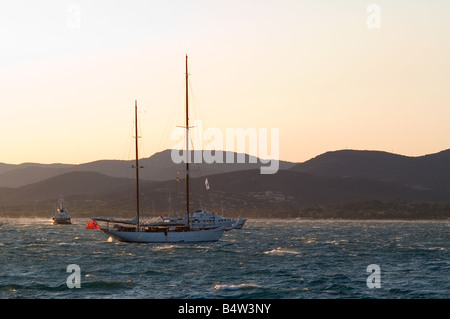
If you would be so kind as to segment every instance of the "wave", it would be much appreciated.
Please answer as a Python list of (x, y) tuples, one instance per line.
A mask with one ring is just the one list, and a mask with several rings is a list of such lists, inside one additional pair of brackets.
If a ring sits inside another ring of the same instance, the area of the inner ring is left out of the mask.
[[(209, 244), (136, 244), (124, 243), (114, 240), (114, 244), (106, 242), (108, 237), (97, 231), (85, 230), (85, 225), (67, 228), (50, 225), (24, 225), (10, 222), (1, 228), (2, 237), (0, 241), (0, 298), (191, 298), (195, 299), (212, 298), (252, 299), (277, 298), (448, 298), (450, 287), (445, 280), (450, 268), (448, 261), (448, 226), (434, 223), (396, 223), (394, 228), (390, 223), (376, 223), (375, 229), (366, 229), (368, 223), (321, 223), (319, 231), (304, 227), (294, 230), (287, 225), (271, 222), (259, 222), (258, 228), (250, 225), (245, 229), (228, 232), (221, 241)], [(369, 275), (365, 270), (369, 264), (379, 262), (381, 267), (381, 289), (369, 289), (365, 283)], [(65, 268), (73, 262), (81, 267), (81, 289), (67, 287), (66, 281), (71, 274)]]
[(14, 293), (26, 291), (29, 292), (34, 291), (38, 292), (39, 291), (54, 291), (52, 292), (58, 291), (62, 291), (67, 289), (67, 285), (66, 284), (50, 285), (42, 283), (38, 283), (32, 282), (31, 283), (23, 284), (12, 283), (3, 285), (0, 286), (0, 291), (5, 291), (10, 293)]
[(159, 245), (155, 244), (150, 246), (151, 247), (150, 250), (153, 251), (160, 251), (173, 250), (180, 247), (180, 246), (175, 245), (171, 244), (163, 244)]
[(107, 291), (108, 290), (120, 290), (124, 288), (132, 288), (136, 286), (137, 284), (130, 280), (124, 281), (125, 282), (119, 281), (104, 281), (100, 280), (102, 281), (95, 281), (83, 283), (82, 281), (81, 286), (82, 288), (91, 289), (99, 289)]
[(264, 254), (275, 255), (284, 255), (288, 254), (295, 255), (301, 254), (301, 252), (294, 250), (289, 250), (284, 248), (278, 247), (279, 248), (269, 250), (264, 252)]
[(242, 290), (255, 289), (262, 288), (264, 287), (255, 284), (249, 283), (244, 283), (240, 284), (236, 284), (238, 285), (232, 284), (219, 284), (215, 285), (214, 289), (216, 290), (227, 291), (233, 291)]

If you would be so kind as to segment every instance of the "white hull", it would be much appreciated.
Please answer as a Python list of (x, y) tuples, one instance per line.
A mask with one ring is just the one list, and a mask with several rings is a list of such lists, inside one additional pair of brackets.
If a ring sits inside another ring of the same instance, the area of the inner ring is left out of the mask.
[(67, 212), (63, 211), (64, 212), (59, 212), (52, 218), (53, 222), (53, 224), (71, 224), (71, 219)]
[(125, 231), (101, 228), (102, 231), (113, 238), (123, 242), (150, 243), (168, 243), (191, 242), (211, 242), (218, 241), (223, 234), (224, 229), (222, 227), (218, 228), (201, 230), (181, 231), (151, 232), (142, 231), (140, 232), (130, 231)]
[(71, 224), (71, 220), (70, 219), (66, 219), (62, 220), (53, 219), (53, 223), (54, 225), (59, 224)]

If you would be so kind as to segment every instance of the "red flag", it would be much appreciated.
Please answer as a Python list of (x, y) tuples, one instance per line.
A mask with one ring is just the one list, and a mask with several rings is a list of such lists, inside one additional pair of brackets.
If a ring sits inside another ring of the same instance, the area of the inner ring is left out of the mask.
[(98, 224), (97, 225), (96, 221), (89, 221), (88, 226), (87, 225), (86, 229), (98, 229), (100, 228)]

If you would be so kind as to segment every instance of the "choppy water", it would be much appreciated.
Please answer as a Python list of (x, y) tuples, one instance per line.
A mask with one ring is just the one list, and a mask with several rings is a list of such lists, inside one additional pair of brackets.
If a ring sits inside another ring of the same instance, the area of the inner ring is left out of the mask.
[[(450, 298), (450, 241), (448, 221), (382, 221), (248, 220), (243, 229), (226, 232), (220, 242), (203, 244), (139, 244), (121, 243), (110, 239), (100, 231), (85, 229), (88, 219), (75, 219), (73, 225), (52, 225), (48, 219), (10, 219), (0, 229), (0, 298), (217, 298), (264, 298), (283, 299), (306, 298), (424, 298)], [(380, 267), (380, 288), (369, 289), (367, 285), (367, 267), (373, 263)], [(77, 264), (81, 269), (80, 288), (68, 288), (67, 279), (72, 273), (66, 271), (69, 264)]]

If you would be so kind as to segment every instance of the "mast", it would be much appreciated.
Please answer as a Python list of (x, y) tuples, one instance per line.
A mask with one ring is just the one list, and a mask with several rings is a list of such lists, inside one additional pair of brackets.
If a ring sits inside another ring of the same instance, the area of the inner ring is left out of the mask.
[(138, 134), (137, 113), (137, 100), (135, 100), (135, 152), (136, 160), (135, 158), (136, 164), (135, 163), (136, 173), (136, 196), (137, 206), (136, 204), (137, 212), (136, 231), (139, 231), (139, 213), (140, 209), (139, 204), (139, 172), (138, 151)]
[(186, 76), (185, 78), (186, 82), (185, 87), (186, 85), (186, 157), (186, 202), (187, 222), (189, 226), (189, 216), (190, 212), (189, 207), (189, 173), (190, 175), (189, 168), (190, 155), (189, 150), (189, 123), (188, 102), (188, 57), (186, 53)]
[(59, 200), (58, 199), (59, 204), (59, 208), (61, 212), (64, 210), (64, 197), (61, 193)]

